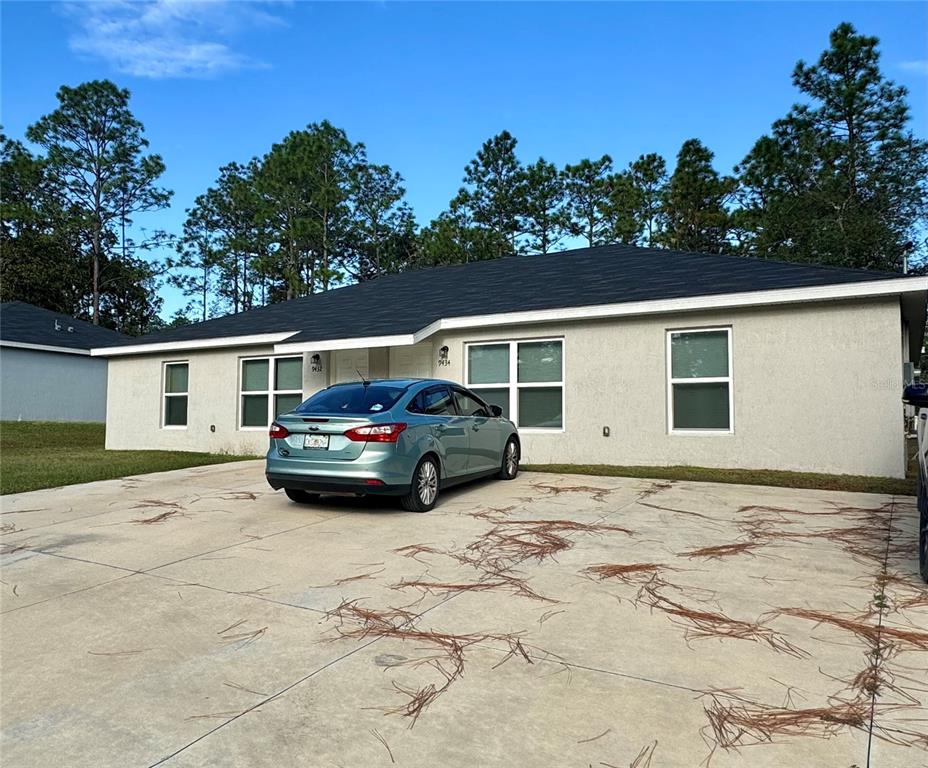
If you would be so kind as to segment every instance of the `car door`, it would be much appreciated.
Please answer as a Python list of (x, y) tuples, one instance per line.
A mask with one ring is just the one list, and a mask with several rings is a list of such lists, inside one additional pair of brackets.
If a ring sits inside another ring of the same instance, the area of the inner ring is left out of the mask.
[(468, 473), (493, 470), (501, 466), (502, 450), (499, 419), (492, 418), (488, 407), (474, 395), (462, 389), (454, 388), (454, 397), (458, 412), (467, 421), (467, 430), (470, 437), (469, 444)]
[(444, 384), (427, 388), (419, 395), (421, 412), (430, 418), (433, 434), (442, 446), (443, 453), (442, 460), (445, 477), (456, 478), (468, 473), (468, 458), (470, 435), (467, 428), (469, 424), (468, 420), (458, 415), (450, 390)]

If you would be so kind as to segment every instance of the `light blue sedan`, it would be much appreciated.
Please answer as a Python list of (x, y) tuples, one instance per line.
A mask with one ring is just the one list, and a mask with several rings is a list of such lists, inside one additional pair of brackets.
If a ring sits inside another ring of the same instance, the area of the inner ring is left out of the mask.
[(522, 446), (514, 423), (503, 417), (500, 407), (486, 404), (478, 395), (453, 382), (439, 380), (387, 379), (333, 385), (313, 395), (290, 413), (279, 416), (271, 426), (266, 465), (266, 479), (274, 489), (282, 488), (292, 501), (311, 504), (323, 493), (398, 495), (405, 510), (424, 512), (435, 507), (440, 490), (464, 481), (492, 475), (508, 481), (517, 476)]

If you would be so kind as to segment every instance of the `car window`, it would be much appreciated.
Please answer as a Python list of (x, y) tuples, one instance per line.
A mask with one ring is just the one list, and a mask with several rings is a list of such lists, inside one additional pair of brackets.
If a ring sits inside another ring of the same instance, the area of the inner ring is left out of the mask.
[(406, 388), (388, 385), (360, 383), (356, 384), (337, 385), (318, 392), (295, 409), (296, 414), (350, 414), (355, 415), (375, 413), (389, 410), (404, 393)]
[(481, 402), (473, 397), (459, 390), (454, 390), (454, 395), (458, 411), (462, 416), (483, 417), (490, 417), (489, 409)]
[(456, 415), (449, 391), (443, 387), (436, 387), (426, 390), (418, 395), (410, 404), (407, 410), (413, 413), (420, 413), (430, 415)]

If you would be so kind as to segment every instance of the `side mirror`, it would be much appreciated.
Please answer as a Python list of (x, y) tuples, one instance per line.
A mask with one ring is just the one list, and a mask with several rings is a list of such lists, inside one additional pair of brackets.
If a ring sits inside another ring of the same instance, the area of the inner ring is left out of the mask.
[(490, 411), (492, 416), (497, 418), (502, 416), (503, 412), (502, 408), (498, 405), (490, 405)]
[(912, 384), (905, 387), (902, 398), (904, 403), (915, 407), (928, 408), (928, 384)]

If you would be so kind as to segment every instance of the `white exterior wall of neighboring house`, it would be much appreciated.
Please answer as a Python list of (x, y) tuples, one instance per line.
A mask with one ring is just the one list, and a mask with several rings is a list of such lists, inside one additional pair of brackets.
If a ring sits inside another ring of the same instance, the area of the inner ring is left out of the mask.
[[(563, 338), (564, 430), (521, 430), (525, 462), (636, 465), (687, 465), (728, 468), (774, 469), (903, 477), (905, 464), (900, 398), (904, 353), (898, 297), (593, 320), (443, 331), (414, 346), (320, 352), (318, 364), (312, 364), (312, 351), (303, 353), (303, 396), (307, 396), (332, 382), (357, 379), (358, 369), (366, 377), (432, 376), (465, 382), (466, 345), (473, 342)], [(147, 448), (263, 454), (267, 447), (266, 429), (239, 430), (241, 358), (273, 353), (271, 346), (110, 358), (107, 448)], [(730, 329), (733, 429), (731, 434), (669, 434), (667, 331), (709, 327)], [(164, 362), (189, 361), (188, 426), (184, 429), (162, 427)], [(438, 365), (440, 349), (448, 347), (447, 361)]]
[(2, 345), (0, 349), (0, 419), (16, 421), (21, 420), (91, 422), (104, 422), (106, 415), (107, 385), (107, 359), (87, 355), (51, 351), (18, 346)]

